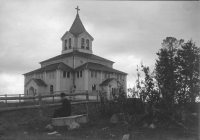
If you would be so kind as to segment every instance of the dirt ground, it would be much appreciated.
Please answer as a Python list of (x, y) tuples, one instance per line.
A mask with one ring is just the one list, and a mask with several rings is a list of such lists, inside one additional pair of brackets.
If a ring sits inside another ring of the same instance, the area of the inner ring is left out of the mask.
[[(155, 129), (144, 128), (142, 123), (132, 124), (128, 124), (122, 123), (113, 124), (109, 123), (109, 117), (103, 117), (95, 110), (95, 106), (91, 105), (90, 106), (89, 122), (85, 124), (81, 124), (80, 128), (76, 130), (68, 130), (67, 126), (63, 127), (55, 127), (54, 130), (58, 132), (62, 136), (54, 136), (56, 135), (51, 136), (47, 134), (51, 131), (44, 130), (45, 126), (51, 123), (51, 117), (52, 113), (55, 108), (48, 109), (44, 110), (44, 117), (40, 119), (37, 115), (39, 111), (35, 109), (33, 110), (27, 110), (11, 112), (8, 112), (0, 114), (0, 140), (9, 139), (15, 139), (19, 140), (26, 139), (36, 140), (41, 139), (41, 140), (48, 139), (56, 140), (60, 139), (73, 140), (121, 140), (124, 134), (130, 134), (130, 140), (190, 140), (194, 140), (198, 139), (198, 120), (197, 118), (185, 123), (185, 125), (190, 129), (185, 129), (171, 121), (167, 120), (164, 122), (157, 122)], [(80, 110), (84, 110), (84, 106), (73, 107), (73, 114), (81, 114)]]

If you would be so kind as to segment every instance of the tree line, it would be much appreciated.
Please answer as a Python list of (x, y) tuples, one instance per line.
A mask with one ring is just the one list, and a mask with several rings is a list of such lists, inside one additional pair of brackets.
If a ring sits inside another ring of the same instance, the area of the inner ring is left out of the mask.
[(140, 97), (142, 101), (148, 102), (150, 106), (154, 106), (156, 104), (161, 104), (166, 107), (165, 109), (169, 110), (173, 109), (175, 104), (181, 104), (190, 103), (194, 104), (197, 96), (199, 96), (200, 90), (200, 80), (199, 76), (200, 72), (200, 66), (199, 62), (200, 56), (200, 48), (196, 46), (195, 42), (191, 39), (186, 42), (182, 39), (179, 40), (173, 37), (168, 37), (162, 41), (162, 46), (157, 53), (158, 58), (155, 64), (155, 69), (151, 72), (148, 66), (146, 66), (141, 62), (141, 69), (145, 76), (143, 80), (141, 80), (140, 72), (137, 67), (137, 78), (136, 82), (137, 92), (133, 92)]

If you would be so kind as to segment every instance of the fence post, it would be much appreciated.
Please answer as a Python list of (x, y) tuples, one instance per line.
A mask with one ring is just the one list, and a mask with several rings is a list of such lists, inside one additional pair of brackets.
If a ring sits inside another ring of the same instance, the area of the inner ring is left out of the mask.
[(39, 96), (39, 106), (40, 104), (39, 113), (39, 117), (43, 117), (43, 113), (42, 100), (41, 93)]
[(21, 101), (21, 94), (19, 94), (19, 104)]
[(88, 107), (89, 99), (89, 95), (87, 90), (86, 92), (86, 101), (87, 101), (86, 105), (87, 117), (87, 121), (89, 121), (89, 116), (88, 118), (89, 112)]
[(7, 94), (5, 94), (5, 99), (6, 97), (5, 103), (6, 101), (6, 107), (7, 105)]
[(54, 102), (54, 96), (52, 98), (53, 100), (53, 104)]

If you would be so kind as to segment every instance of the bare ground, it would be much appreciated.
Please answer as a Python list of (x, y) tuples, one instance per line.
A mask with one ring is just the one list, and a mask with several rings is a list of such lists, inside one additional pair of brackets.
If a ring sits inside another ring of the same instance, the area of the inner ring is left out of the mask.
[[(184, 123), (189, 129), (185, 129), (180, 126), (169, 120), (164, 121), (156, 123), (156, 128), (154, 129), (144, 128), (142, 122), (137, 123), (128, 125), (124, 123), (112, 124), (108, 123), (110, 118), (106, 117), (102, 117), (95, 109), (95, 105), (90, 105), (89, 107), (90, 111), (89, 118), (90, 119), (89, 123), (81, 124), (81, 128), (74, 130), (68, 130), (67, 126), (63, 127), (55, 127), (54, 130), (58, 131), (61, 136), (51, 136), (47, 134), (48, 132), (44, 129), (46, 125), (51, 123), (51, 116), (55, 108), (45, 109), (43, 118), (39, 118), (37, 109), (29, 110), (17, 111), (7, 112), (0, 114), (0, 140), (9, 139), (19, 139), (17, 140), (28, 139), (34, 140), (41, 139), (52, 139), (52, 140), (56, 139), (77, 140), (102, 140), (106, 139), (111, 140), (121, 140), (124, 134), (130, 134), (130, 139), (135, 140), (194, 140), (198, 139), (198, 118), (195, 118), (189, 121)], [(73, 108), (73, 114), (83, 114), (85, 107), (80, 105)]]

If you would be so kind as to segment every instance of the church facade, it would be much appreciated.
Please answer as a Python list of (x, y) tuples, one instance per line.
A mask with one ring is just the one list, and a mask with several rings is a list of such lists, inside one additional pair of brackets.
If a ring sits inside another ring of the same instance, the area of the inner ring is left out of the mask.
[(123, 89), (126, 93), (127, 85), (127, 73), (114, 69), (113, 66), (114, 62), (110, 60), (104, 58), (93, 54), (92, 47), (92, 43), (94, 39), (86, 30), (81, 20), (77, 11), (76, 17), (69, 31), (64, 34), (61, 39), (62, 43), (62, 51), (60, 55), (54, 57), (41, 62), (41, 68), (32, 71), (24, 74), (24, 94), (27, 96), (33, 96), (39, 94), (52, 94), (56, 93), (73, 91), (78, 92), (87, 91), (90, 93), (101, 92), (105, 92), (108, 98), (112, 97), (114, 94), (118, 94)]

